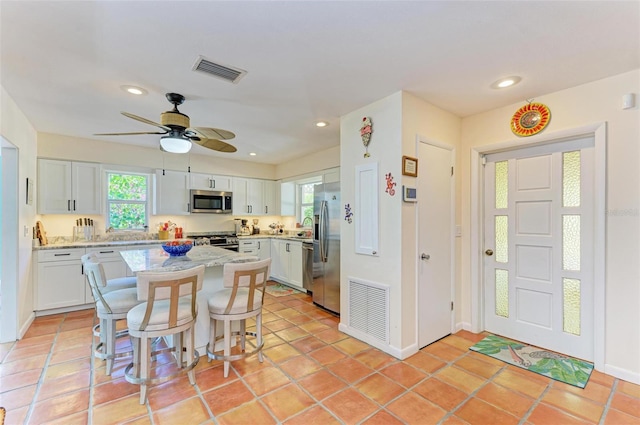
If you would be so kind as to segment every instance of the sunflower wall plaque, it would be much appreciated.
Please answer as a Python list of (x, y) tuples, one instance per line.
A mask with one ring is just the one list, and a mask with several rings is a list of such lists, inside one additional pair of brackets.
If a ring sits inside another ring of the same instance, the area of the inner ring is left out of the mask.
[(515, 112), (511, 120), (511, 129), (514, 134), (523, 137), (532, 136), (542, 131), (549, 123), (551, 116), (550, 110), (546, 105), (539, 103), (535, 103), (529, 102), (528, 104), (522, 107)]

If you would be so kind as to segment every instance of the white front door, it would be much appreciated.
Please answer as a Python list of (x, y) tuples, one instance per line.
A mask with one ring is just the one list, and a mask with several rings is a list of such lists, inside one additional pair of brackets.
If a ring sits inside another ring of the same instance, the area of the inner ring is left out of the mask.
[(451, 333), (452, 325), (453, 252), (454, 225), (453, 190), (453, 177), (454, 151), (431, 144), (420, 142), (418, 146), (419, 171), (417, 180), (418, 208), (418, 304), (418, 343), (421, 348)]
[(593, 360), (593, 292), (594, 140), (592, 136), (574, 140), (492, 154), (485, 157), (484, 194), (485, 216), (484, 231), (484, 307), (485, 329), (489, 332), (588, 360)]

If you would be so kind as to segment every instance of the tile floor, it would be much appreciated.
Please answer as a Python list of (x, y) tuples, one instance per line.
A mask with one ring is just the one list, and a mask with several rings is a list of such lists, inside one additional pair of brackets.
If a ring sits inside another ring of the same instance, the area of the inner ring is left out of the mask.
[(298, 294), (278, 298), (267, 295), (264, 316), (266, 338), (265, 363), (259, 363), (256, 357), (234, 362), (228, 378), (223, 378), (221, 364), (202, 359), (197, 367), (197, 385), (192, 387), (184, 377), (151, 388), (147, 404), (140, 406), (137, 386), (127, 383), (122, 376), (127, 359), (118, 362), (111, 377), (105, 375), (104, 362), (91, 357), (93, 310), (88, 310), (37, 318), (22, 341), (0, 345), (0, 405), (8, 408), (6, 424), (205, 424), (368, 424), (588, 424), (640, 424), (640, 387), (595, 371), (586, 388), (581, 390), (514, 367), (467, 349), (484, 336), (463, 331), (430, 345), (405, 361), (400, 361), (337, 330), (338, 319), (312, 305), (308, 296)]

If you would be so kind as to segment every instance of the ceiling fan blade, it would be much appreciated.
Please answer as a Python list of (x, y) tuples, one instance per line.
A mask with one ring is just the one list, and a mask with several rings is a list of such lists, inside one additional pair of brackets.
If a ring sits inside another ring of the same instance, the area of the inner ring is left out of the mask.
[(201, 138), (191, 138), (192, 142), (209, 149), (221, 152), (230, 153), (236, 152), (238, 150), (233, 146), (220, 140), (215, 139)]
[(171, 128), (152, 121), (142, 117), (129, 113), (125, 112), (121, 112), (121, 114), (132, 119), (151, 125), (158, 127), (164, 130), (167, 132), (171, 131)]
[(160, 135), (167, 134), (167, 132), (128, 132), (124, 133), (96, 133), (92, 135), (99, 136), (110, 136), (129, 135), (149, 135), (147, 134)]
[(227, 140), (235, 138), (235, 134), (229, 131), (221, 129), (204, 127), (197, 127), (189, 129), (197, 133), (198, 133), (201, 138), (214, 139), (223, 140)]

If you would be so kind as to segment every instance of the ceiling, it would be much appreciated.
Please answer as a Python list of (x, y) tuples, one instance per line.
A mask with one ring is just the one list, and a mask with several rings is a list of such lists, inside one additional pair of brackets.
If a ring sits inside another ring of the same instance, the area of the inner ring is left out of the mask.
[[(195, 145), (191, 152), (276, 165), (339, 144), (339, 117), (403, 89), (436, 106), (463, 117), (640, 68), (640, 1), (535, 2), (523, 1), (363, 1), (235, 2), (143, 1), (0, 1), (0, 82), (37, 131), (157, 148), (159, 135), (98, 137), (93, 133), (156, 131), (153, 127), (120, 115), (124, 111), (159, 122), (161, 112), (171, 109), (164, 93), (177, 91), (187, 98), (180, 110), (191, 117), (191, 126), (214, 127), (235, 131), (236, 154), (217, 153)], [(192, 70), (198, 56), (249, 72), (236, 85)], [(522, 76), (522, 83), (500, 91), (489, 87), (496, 79), (512, 75)], [(135, 97), (119, 88), (127, 84), (143, 87), (149, 94)], [(317, 128), (314, 124), (318, 119), (330, 122), (327, 128)]]

